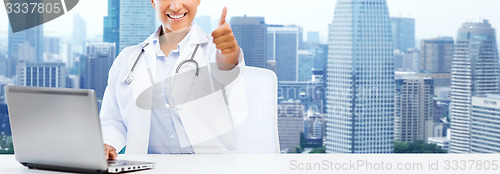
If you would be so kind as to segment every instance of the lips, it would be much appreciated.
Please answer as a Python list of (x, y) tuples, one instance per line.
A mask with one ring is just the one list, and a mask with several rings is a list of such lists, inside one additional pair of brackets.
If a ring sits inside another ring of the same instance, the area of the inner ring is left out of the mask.
[(181, 19), (187, 15), (187, 11), (186, 13), (180, 14), (167, 14), (167, 16), (171, 19), (175, 19), (173, 20), (180, 19)]

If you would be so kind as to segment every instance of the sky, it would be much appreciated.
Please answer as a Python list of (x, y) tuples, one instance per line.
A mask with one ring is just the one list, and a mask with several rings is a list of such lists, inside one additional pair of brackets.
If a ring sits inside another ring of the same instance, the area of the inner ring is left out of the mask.
[[(500, 0), (388, 0), (389, 11), (391, 17), (411, 17), (416, 19), (416, 39), (423, 39), (432, 38), (440, 36), (455, 36), (458, 28), (465, 22), (469, 21), (476, 22), (482, 21), (482, 19), (489, 19), (495, 29), (500, 28)], [(332, 22), (336, 0), (223, 0), (201, 0), (197, 16), (210, 15), (214, 23), (219, 19), (224, 6), (228, 7), (228, 21), (231, 16), (264, 16), (267, 24), (296, 24), (303, 27), (306, 36), (307, 31), (320, 31), (320, 36), (326, 39), (328, 30), (328, 24)], [(45, 34), (52, 36), (64, 36), (69, 37), (72, 29), (72, 19), (74, 14), (79, 13), (87, 22), (89, 39), (102, 36), (103, 18), (107, 13), (107, 0), (80, 0), (79, 4), (67, 14), (45, 24), (44, 25)], [(8, 20), (5, 9), (0, 7), (0, 41), (6, 42), (8, 30), (7, 25)]]

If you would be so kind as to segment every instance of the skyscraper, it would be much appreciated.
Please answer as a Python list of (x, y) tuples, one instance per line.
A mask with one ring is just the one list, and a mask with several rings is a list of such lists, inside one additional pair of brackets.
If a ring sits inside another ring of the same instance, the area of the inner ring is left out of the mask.
[(394, 78), (393, 45), (390, 19), (386, 0), (337, 0), (333, 20), (329, 30), (329, 45), (327, 95), (327, 121), (326, 150), (330, 153), (392, 153), (394, 140)]
[(6, 56), (1, 53), (0, 54), (0, 76), (8, 77), (7, 76), (8, 65), (8, 61), (6, 57)]
[(406, 51), (396, 50), (394, 52), (394, 65), (396, 70), (398, 71), (417, 72), (418, 72), (419, 68), (419, 59), (420, 53), (418, 50), (412, 49), (407, 49)]
[(266, 68), (267, 63), (266, 56), (266, 38), (267, 28), (264, 17), (250, 17), (245, 16), (241, 17), (232, 17), (230, 23), (233, 33), (239, 45), (242, 49), (245, 57), (245, 64), (248, 66), (258, 67), (262, 68)]
[(297, 71), (298, 77), (298, 81), (312, 81), (312, 75), (313, 65), (314, 53), (308, 50), (299, 50), (298, 55), (298, 73)]
[(23, 60), (20, 60), (18, 66), (17, 85), (28, 86), (42, 87), (46, 87), (65, 88), (66, 86), (66, 81), (67, 75), (65, 65), (64, 63), (34, 63)]
[(123, 50), (123, 48), (139, 44), (149, 37), (156, 29), (156, 20), (155, 10), (151, 6), (151, 1), (124, 0), (120, 0), (119, 17), (119, 51)]
[(119, 31), (120, 23), (119, 25), (120, 19), (120, 0), (108, 0), (108, 12), (107, 16), (104, 17), (103, 22), (103, 42), (114, 43), (115, 43), (116, 47), (115, 54), (118, 54), (120, 50), (119, 49)]
[(472, 97), (472, 104), (471, 127), (471, 151), (474, 153), (500, 153), (500, 120), (497, 118), (500, 118), (500, 95), (487, 94), (487, 96), (477, 97)]
[(115, 51), (115, 47), (114, 43), (88, 43), (86, 50), (86, 54), (81, 56), (80, 63), (80, 88), (85, 89), (94, 89), (98, 100), (102, 99), (107, 83), (108, 77), (108, 73), (114, 60)]
[(276, 60), (277, 66), (277, 73), (278, 81), (298, 81), (298, 70), (299, 66), (298, 59), (298, 53), (300, 41), (300, 33), (301, 29), (295, 26), (273, 25), (269, 25), (267, 29), (267, 55), (268, 59)]
[(317, 45), (313, 48), (315, 51), (314, 65), (314, 69), (319, 70), (321, 70), (326, 73), (327, 69), (328, 51), (328, 45), (326, 44), (320, 44), (318, 45)]
[(477, 23), (466, 22), (458, 30), (457, 38), (455, 44), (455, 50), (452, 67), (451, 82), (451, 101), (450, 105), (451, 127), (451, 136), (450, 153), (471, 153), (471, 134), (470, 130), (471, 118), (471, 105), (473, 96), (483, 95), (493, 93), (497, 93), (499, 89), (498, 83), (499, 79), (499, 60), (495, 32), (488, 21), (484, 20), (483, 22)]
[(73, 18), (73, 22), (72, 39), (73, 51), (80, 54), (84, 52), (85, 47), (85, 43), (87, 39), (87, 22), (78, 14), (74, 14)]
[(420, 45), (421, 47), (420, 55), (419, 68), (420, 72), (425, 74), (431, 77), (435, 80), (435, 88), (445, 87), (449, 88), (451, 85), (451, 71), (452, 63), (454, 48), (454, 41), (452, 37), (440, 37), (436, 38), (422, 40)]
[(394, 117), (394, 140), (400, 142), (413, 142), (419, 140), (427, 141), (429, 137), (433, 137), (433, 131), (434, 123), (432, 115), (433, 103), (433, 80), (429, 77), (418, 77), (415, 72), (410, 73), (406, 72), (396, 72), (395, 108)]
[(59, 55), (61, 51), (60, 47), (61, 43), (60, 42), (61, 38), (57, 37), (46, 37), (45, 39), (44, 50), (45, 48), (44, 52), (51, 54)]
[(8, 58), (7, 76), (10, 78), (16, 75), (16, 69), (19, 59), (26, 59), (27, 57), (20, 58), (20, 54), (29, 54), (25, 51), (29, 51), (31, 55), (30, 55), (29, 59), (35, 61), (31, 63), (43, 62), (43, 53), (44, 49), (43, 45), (44, 41), (43, 36), (43, 25), (40, 25), (36, 27), (14, 33), (13, 34), (11, 27), (9, 27), (8, 44), (8, 54), (7, 58)]
[(305, 113), (303, 104), (299, 102), (289, 101), (291, 102), (285, 102), (280, 104), (278, 108), (278, 128), (279, 136), (280, 150), (289, 152), (294, 151), (296, 147), (300, 145), (300, 135), (304, 130), (304, 119)]
[(407, 18), (393, 17), (392, 19), (391, 17), (391, 22), (393, 38), (394, 48), (396, 50), (405, 51), (409, 49), (414, 49), (415, 47), (415, 19), (413, 18)]

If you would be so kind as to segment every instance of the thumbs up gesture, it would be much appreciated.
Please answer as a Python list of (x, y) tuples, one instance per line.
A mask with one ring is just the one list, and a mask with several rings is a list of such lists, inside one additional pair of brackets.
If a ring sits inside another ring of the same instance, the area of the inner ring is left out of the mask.
[(227, 7), (224, 7), (220, 20), (218, 24), (218, 28), (212, 32), (213, 42), (218, 50), (217, 55), (217, 62), (219, 69), (224, 70), (230, 70), (234, 68), (238, 64), (238, 60), (240, 53), (240, 48), (235, 38), (231, 28), (229, 24), (225, 20), (227, 13)]

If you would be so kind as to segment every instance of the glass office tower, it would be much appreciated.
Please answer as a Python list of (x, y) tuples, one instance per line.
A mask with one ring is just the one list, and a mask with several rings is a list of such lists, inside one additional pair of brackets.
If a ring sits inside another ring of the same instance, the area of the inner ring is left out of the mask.
[(262, 68), (267, 68), (266, 53), (266, 41), (267, 27), (264, 17), (253, 17), (241, 16), (239, 17), (232, 17), (230, 23), (233, 33), (239, 45), (243, 51), (245, 59), (245, 65), (250, 66)]
[(103, 42), (114, 43), (115, 43), (116, 48), (115, 49), (115, 54), (117, 54), (120, 52), (119, 48), (119, 30), (120, 24), (119, 26), (120, 16), (120, 0), (108, 0), (108, 15), (103, 17)]
[(124, 0), (120, 0), (119, 17), (119, 45), (119, 51), (123, 50), (123, 48), (139, 44), (149, 37), (156, 29), (156, 18), (155, 11), (152, 7), (150, 1)]
[(450, 153), (471, 153), (471, 109), (472, 97), (487, 94), (497, 93), (499, 88), (498, 84), (499, 78), (499, 61), (495, 31), (486, 19), (482, 22), (478, 23), (465, 23), (459, 28), (455, 45), (455, 51), (452, 65), (451, 80), (451, 102), (450, 107), (451, 129), (451, 136)]
[(298, 51), (300, 46), (300, 28), (295, 26), (273, 25), (268, 25), (267, 32), (267, 55), (268, 59), (276, 61), (277, 66), (277, 70), (276, 74), (278, 78), (278, 81), (298, 81), (299, 79), (298, 71), (299, 67), (299, 55)]
[(394, 76), (393, 43), (390, 19), (386, 0), (338, 0), (336, 6), (332, 23), (329, 30), (329, 46), (327, 90), (327, 116), (326, 149), (328, 153), (393, 153), (394, 139)]
[(393, 39), (394, 48), (395, 50), (406, 51), (409, 49), (414, 49), (416, 41), (415, 40), (415, 20), (414, 18), (410, 18), (393, 17), (391, 20)]

